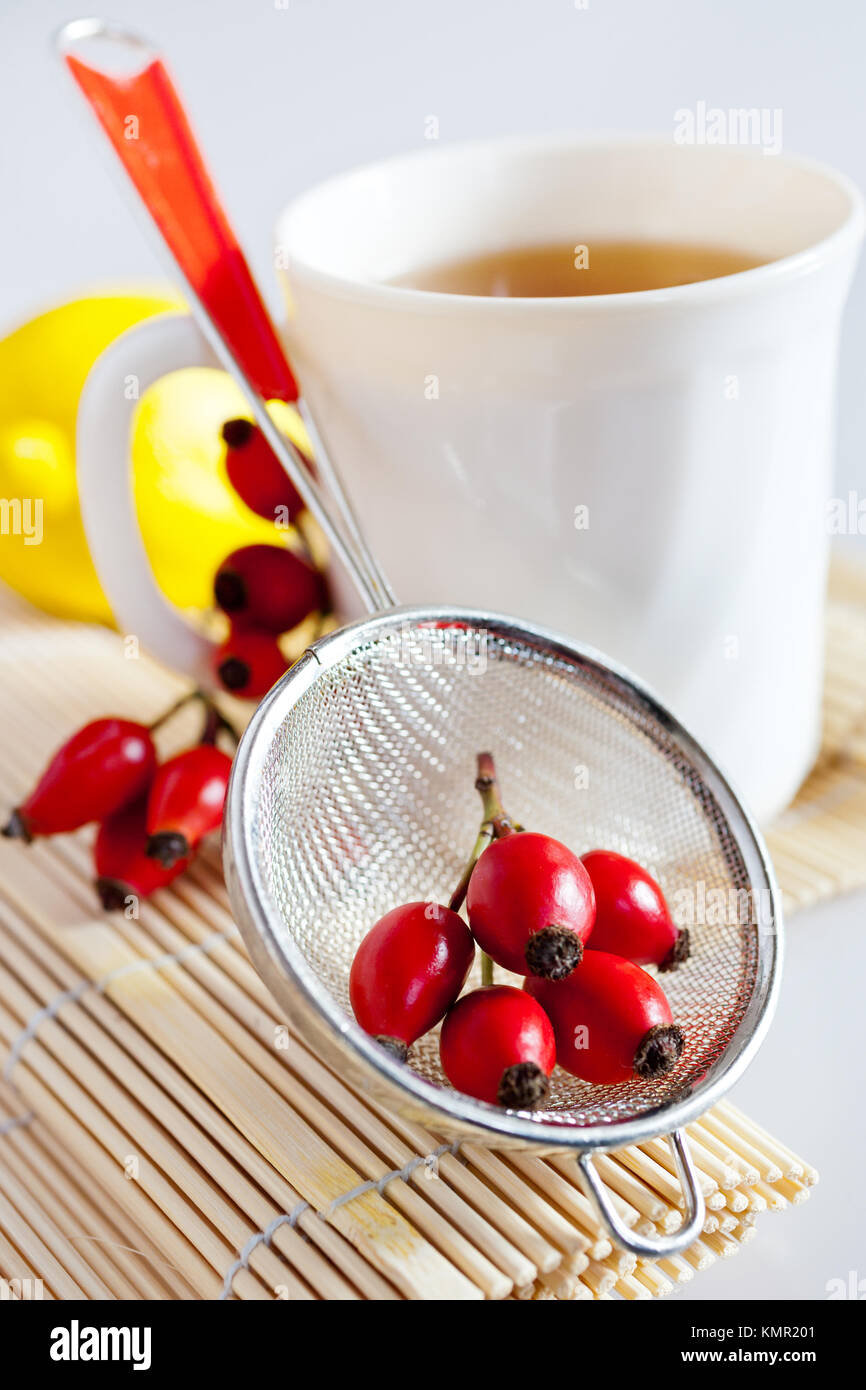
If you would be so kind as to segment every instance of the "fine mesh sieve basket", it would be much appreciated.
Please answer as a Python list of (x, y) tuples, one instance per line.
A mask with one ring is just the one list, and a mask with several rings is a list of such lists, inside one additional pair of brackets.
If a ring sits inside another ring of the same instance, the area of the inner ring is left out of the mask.
[[(596, 654), (506, 617), (443, 608), (401, 608), (357, 623), (318, 641), (264, 699), (240, 744), (229, 791), (224, 858), (233, 906), (254, 962), (292, 1021), (334, 1069), (391, 1107), (451, 1138), (542, 1150), (573, 1150), (612, 1236), (635, 1253), (658, 1255), (684, 1248), (702, 1229), (703, 1206), (681, 1128), (724, 1094), (752, 1058), (769, 1023), (779, 972), (782, 927), (774, 878), (759, 835), (722, 775), (696, 743), (644, 688)], [(349, 970), (356, 946), (378, 917), (401, 901), (449, 899), (478, 831), (480, 812), (474, 785), (476, 754), (487, 747), (493, 751), (507, 808), (525, 826), (551, 834), (579, 853), (601, 846), (635, 858), (659, 880), (676, 915), (691, 926), (690, 960), (663, 979), (674, 1017), (687, 1036), (676, 1068), (661, 1079), (608, 1087), (589, 1085), (556, 1068), (545, 1108), (529, 1112), (504, 1111), (453, 1091), (441, 1071), (435, 1033), (414, 1045), (407, 1065), (395, 1060), (355, 1024), (348, 1001)], [(663, 1238), (642, 1237), (623, 1227), (592, 1165), (591, 1154), (670, 1133), (687, 1215), (679, 1231)]]

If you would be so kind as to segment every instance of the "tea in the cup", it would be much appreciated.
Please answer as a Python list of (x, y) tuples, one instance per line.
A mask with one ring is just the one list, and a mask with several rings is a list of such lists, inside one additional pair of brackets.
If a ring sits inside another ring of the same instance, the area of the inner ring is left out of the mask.
[(391, 281), (394, 285), (422, 290), (474, 296), (535, 298), (603, 295), (661, 289), (730, 275), (762, 265), (763, 259), (735, 250), (709, 245), (637, 240), (592, 242), (588, 244), (547, 244), (492, 251), (421, 267)]

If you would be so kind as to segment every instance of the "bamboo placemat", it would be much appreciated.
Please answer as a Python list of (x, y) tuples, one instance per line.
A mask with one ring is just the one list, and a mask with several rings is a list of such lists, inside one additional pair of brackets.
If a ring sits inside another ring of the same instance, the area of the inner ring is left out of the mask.
[[(574, 1159), (498, 1153), (467, 1143), (458, 1150), (354, 1093), (289, 1032), (251, 965), (232, 921), (214, 846), (174, 886), (143, 905), (137, 918), (98, 912), (89, 880), (88, 832), (32, 845), (0, 844), (0, 1279), (40, 1280), (43, 1297), (311, 1299), (648, 1298), (664, 1295), (756, 1236), (757, 1215), (802, 1203), (817, 1178), (815, 1170), (730, 1104), (719, 1105), (688, 1130), (708, 1205), (704, 1234), (683, 1256), (653, 1264), (612, 1248), (578, 1182)], [(18, 800), (52, 747), (84, 720), (109, 712), (150, 719), (168, 703), (180, 684), (107, 631), (60, 624), (5, 598), (0, 605), (0, 745), (6, 802)], [(866, 575), (852, 566), (836, 565), (831, 591), (824, 746), (816, 771), (769, 839), (790, 909), (866, 882)], [(657, 1140), (599, 1160), (601, 1173), (625, 1222), (639, 1231), (671, 1232), (683, 1222), (680, 1193), (666, 1144)], [(10, 1283), (10, 1296), (28, 1296), (27, 1286)]]
[(782, 815), (766, 838), (780, 879), (788, 912), (866, 885), (866, 565), (837, 556), (832, 567), (828, 613), (822, 749), (812, 773), (791, 806)]

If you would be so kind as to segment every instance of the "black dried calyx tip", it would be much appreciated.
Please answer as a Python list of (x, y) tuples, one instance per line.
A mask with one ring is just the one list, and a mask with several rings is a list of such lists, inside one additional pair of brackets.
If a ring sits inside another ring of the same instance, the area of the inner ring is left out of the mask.
[(135, 894), (129, 885), (119, 880), (100, 876), (95, 883), (96, 892), (105, 911), (112, 911), (124, 908), (129, 898)]
[(524, 952), (529, 973), (554, 981), (566, 978), (583, 959), (583, 943), (576, 933), (561, 925), (551, 924), (535, 932), (530, 939)]
[(221, 432), (223, 441), (231, 448), (239, 448), (244, 446), (249, 440), (254, 432), (256, 427), (254, 423), (242, 416), (228, 420), (223, 424)]
[(218, 666), (218, 675), (225, 688), (231, 691), (243, 690), (250, 680), (250, 669), (246, 662), (237, 657), (228, 657)]
[(689, 958), (690, 952), (690, 932), (685, 928), (680, 930), (675, 942), (668, 954), (659, 964), (659, 970), (664, 973), (672, 971)]
[(399, 1061), (404, 1063), (407, 1059), (409, 1050), (407, 1044), (401, 1039), (387, 1035), (377, 1035), (374, 1040)]
[(680, 1058), (685, 1044), (684, 1032), (676, 1024), (668, 1024), (651, 1027), (639, 1044), (634, 1060), (634, 1072), (643, 1080), (655, 1080), (669, 1072)]
[(498, 1088), (497, 1097), (498, 1103), (505, 1108), (526, 1110), (534, 1108), (547, 1098), (549, 1087), (548, 1078), (539, 1066), (532, 1062), (523, 1062), (511, 1066), (504, 1071)]
[(173, 831), (163, 831), (149, 836), (146, 847), (146, 853), (148, 857), (157, 859), (163, 869), (170, 869), (179, 860), (188, 856), (190, 852), (190, 846), (185, 836), (179, 832)]
[(240, 575), (231, 570), (222, 570), (215, 579), (214, 588), (215, 597), (219, 606), (226, 612), (235, 612), (246, 607), (247, 600), (246, 587)]
[(2, 829), (2, 835), (7, 838), (18, 839), (26, 843), (32, 843), (32, 837), (25, 821), (18, 810), (14, 809), (11, 813), (8, 821)]

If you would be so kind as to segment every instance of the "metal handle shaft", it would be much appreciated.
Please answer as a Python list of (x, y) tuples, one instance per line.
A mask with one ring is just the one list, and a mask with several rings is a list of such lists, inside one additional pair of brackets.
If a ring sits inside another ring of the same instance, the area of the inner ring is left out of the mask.
[[(216, 235), (207, 257), (207, 284), (219, 282), (219, 271), (230, 271), (235, 278), (242, 272), (239, 293), (253, 325), (261, 325), (266, 349), (264, 360), (272, 379), (283, 380), (278, 370), (282, 348), (215, 190), (204, 172), (204, 164), (175, 89), (162, 65), (157, 48), (146, 39), (101, 19), (71, 20), (58, 33), (55, 44), (91, 106), (149, 216), (149, 222), (158, 234), (158, 248), (163, 257), (167, 254), (202, 331), (219, 360), (245, 394), (256, 423), (350, 575), (369, 612), (393, 607), (397, 600), (364, 537), (358, 519), (332, 460), (325, 453), (320, 434), (314, 433), (322, 475), (328, 481), (329, 498), (294, 445), (274, 424), (263, 396), (228, 330), (224, 303), (217, 313), (192, 281), (186, 263), (190, 242), (173, 233), (165, 211), (170, 202), (160, 174), (192, 158), (196, 166), (183, 188), (187, 207)], [(137, 177), (141, 156), (134, 141), (117, 140), (81, 79), (81, 73), (98, 74), (108, 87), (124, 80), (71, 54), (75, 44), (95, 39), (104, 41), (143, 74), (155, 66), (159, 69), (159, 100), (168, 113), (158, 145), (147, 150), (146, 179)], [(291, 383), (291, 372), (282, 355), (285, 377)], [(264, 379), (260, 360), (255, 380)], [(256, 334), (239, 341), (256, 341)], [(312, 424), (305, 407), (305, 419)]]

